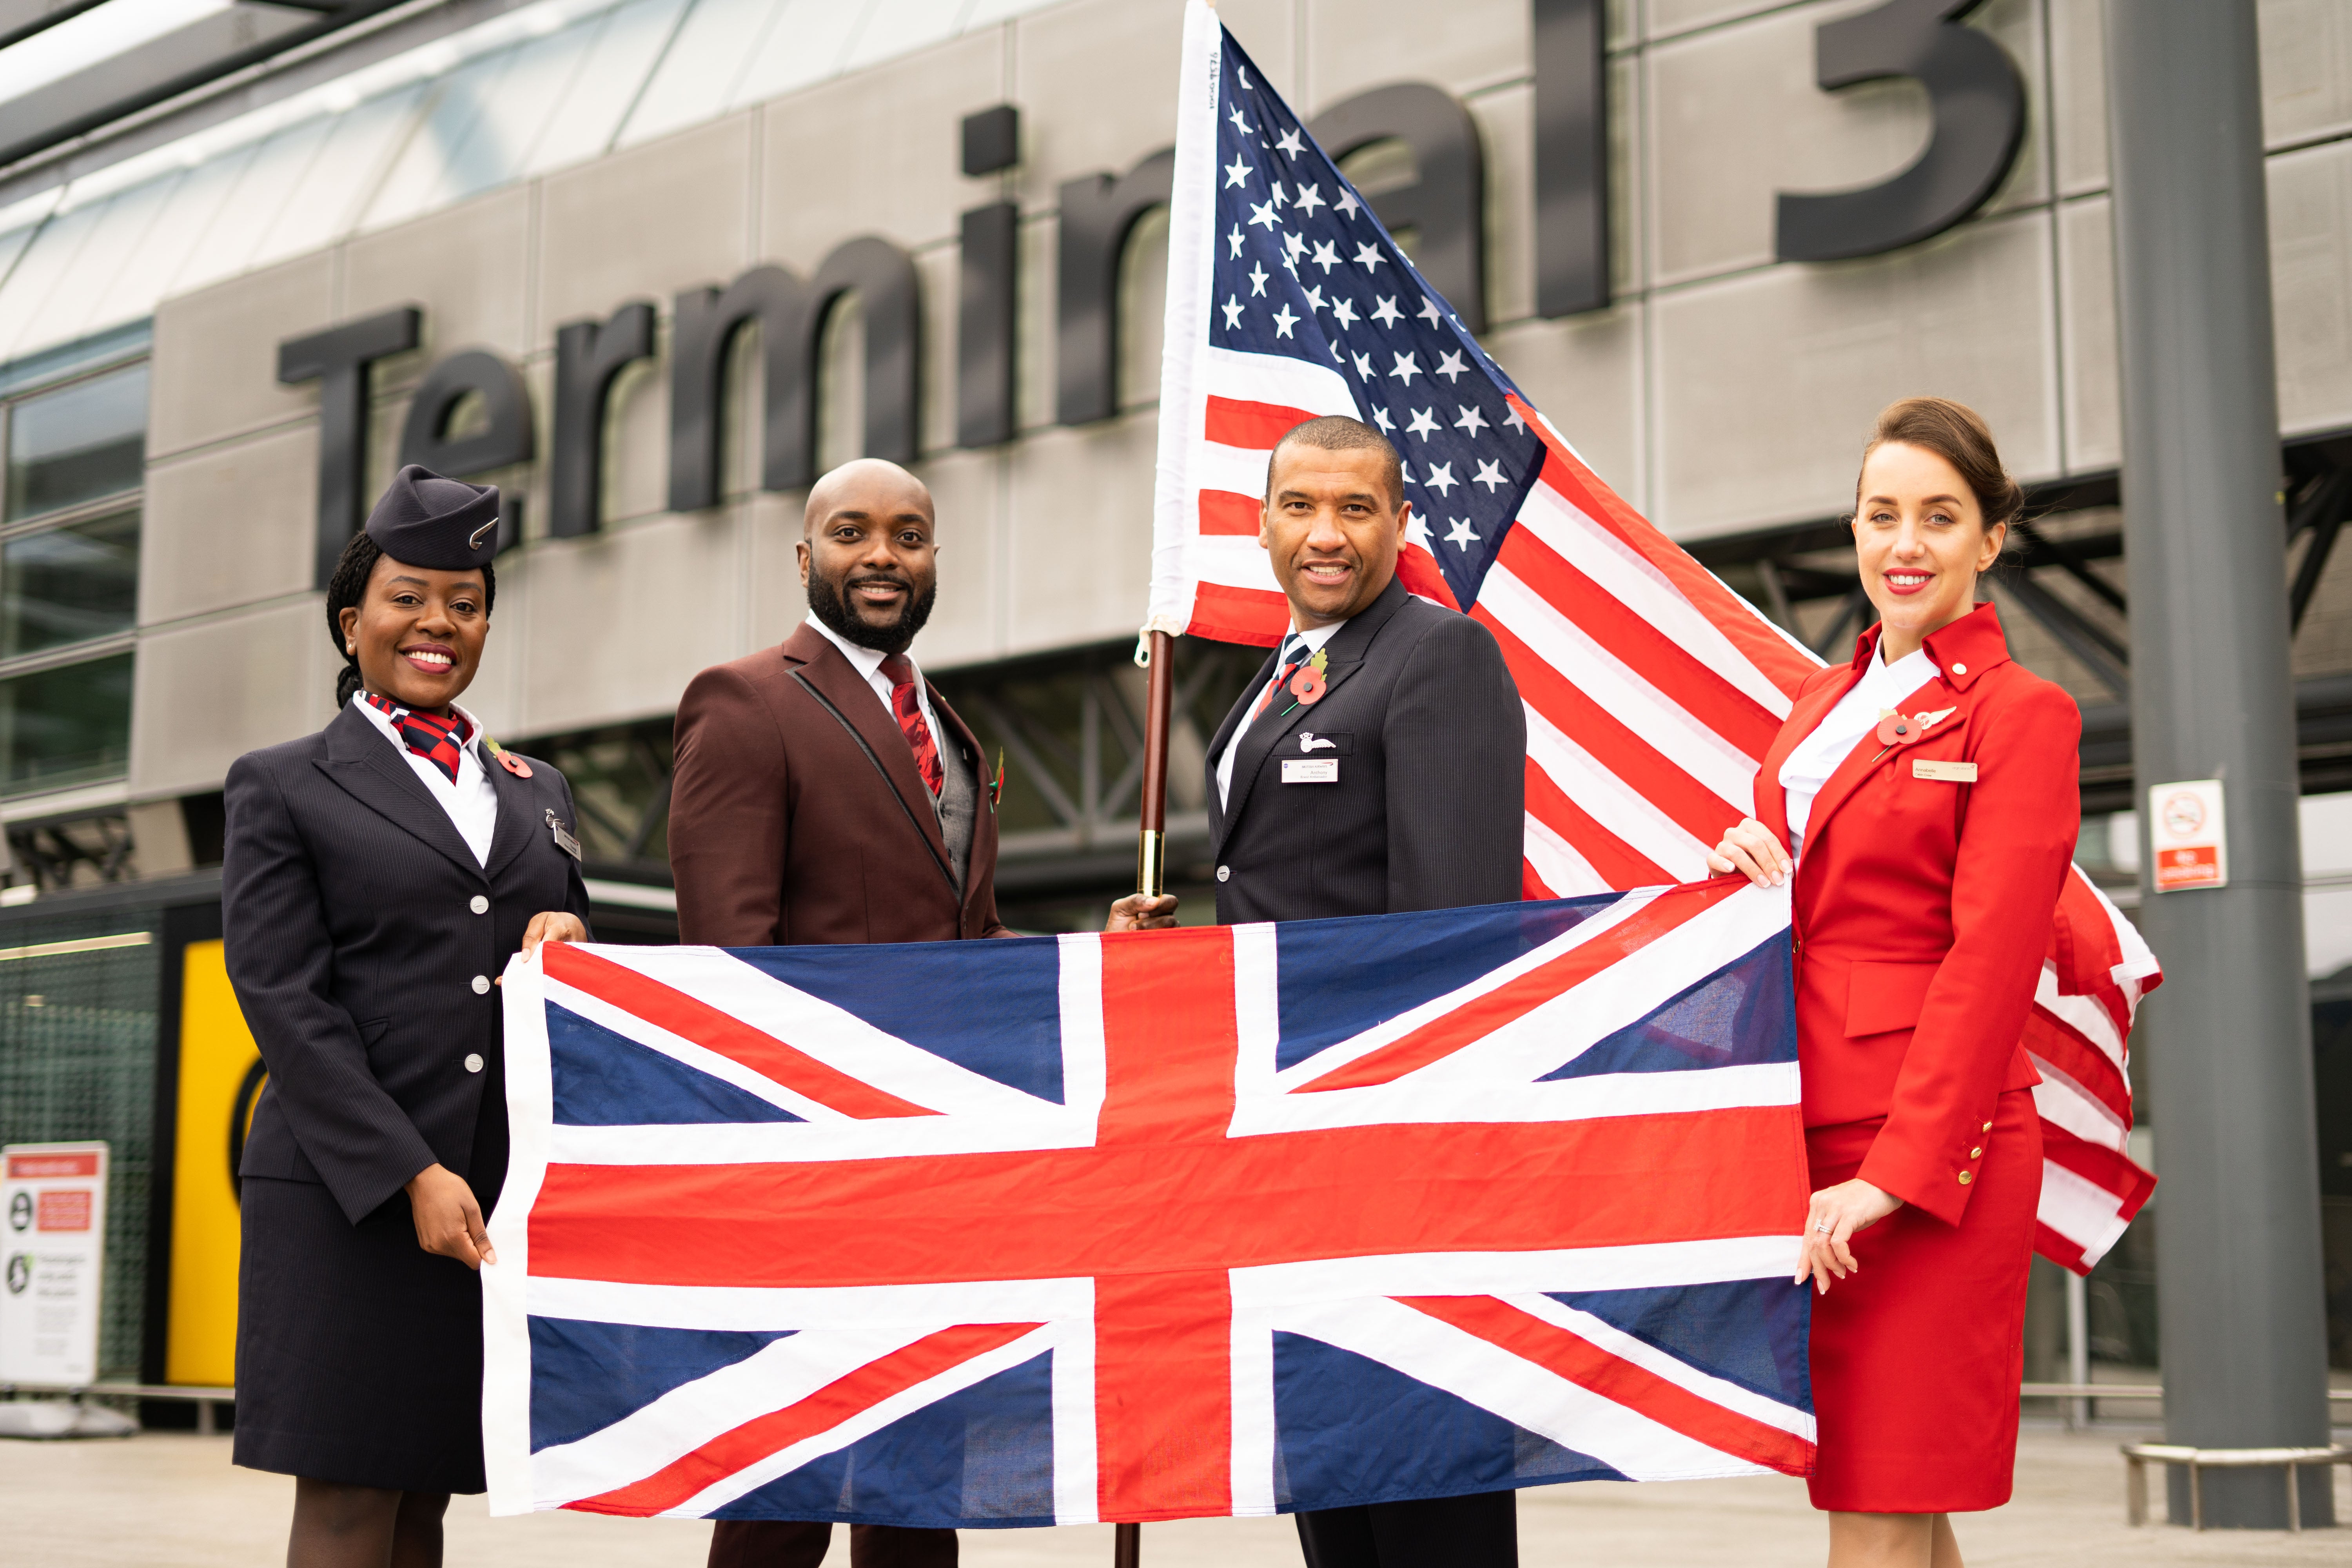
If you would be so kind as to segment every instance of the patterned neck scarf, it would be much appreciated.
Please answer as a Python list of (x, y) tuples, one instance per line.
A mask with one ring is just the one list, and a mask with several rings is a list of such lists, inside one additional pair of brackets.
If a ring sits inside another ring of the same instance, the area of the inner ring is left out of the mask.
[(463, 744), (472, 738), (471, 725), (460, 716), (446, 717), (413, 710), (370, 691), (362, 693), (365, 701), (386, 715), (410, 752), (433, 763), (454, 784), (457, 780)]

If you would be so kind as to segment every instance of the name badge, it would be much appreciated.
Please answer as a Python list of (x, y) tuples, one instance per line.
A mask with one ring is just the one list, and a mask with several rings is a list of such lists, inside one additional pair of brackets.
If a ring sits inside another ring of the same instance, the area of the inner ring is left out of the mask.
[(1281, 763), (1281, 783), (1286, 784), (1328, 784), (1339, 782), (1339, 762), (1337, 758), (1313, 758), (1309, 759), (1284, 759)]
[(557, 846), (577, 861), (583, 858), (582, 846), (576, 837), (567, 830), (566, 825), (549, 808), (545, 808), (545, 819)]
[(1978, 780), (1978, 765), (1973, 762), (1915, 759), (1913, 763), (1914, 776), (1918, 779), (1942, 782), (1970, 783)]

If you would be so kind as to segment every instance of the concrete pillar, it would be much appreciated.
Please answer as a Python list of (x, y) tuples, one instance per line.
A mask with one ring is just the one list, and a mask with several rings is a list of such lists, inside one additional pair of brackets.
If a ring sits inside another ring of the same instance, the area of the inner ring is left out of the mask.
[[(2202, 1447), (2323, 1445), (2328, 1436), (2314, 1093), (2301, 903), (2296, 770), (2254, 0), (2107, 0), (2106, 15), (2129, 574), (2135, 763), (2144, 820), (2151, 784), (2210, 777), (2224, 780), (2228, 885), (2157, 895), (2144, 837), (2141, 921), (2168, 973), (2149, 1008), (2146, 1056), (2158, 1173), (2158, 1303), (2168, 1439)], [(2209, 1525), (2279, 1529), (2287, 1520), (2280, 1471), (2207, 1471), (2203, 1515)], [(2312, 1469), (2301, 1498), (2305, 1526), (2333, 1518), (2328, 1481)], [(2171, 1517), (2188, 1518), (2185, 1478), (2175, 1473)]]

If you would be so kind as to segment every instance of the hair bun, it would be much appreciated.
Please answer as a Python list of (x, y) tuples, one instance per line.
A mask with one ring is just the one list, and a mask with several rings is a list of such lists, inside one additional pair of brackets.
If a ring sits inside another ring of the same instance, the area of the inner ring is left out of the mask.
[[(2024, 490), (2004, 468), (1987, 422), (1972, 407), (1950, 399), (1917, 395), (1890, 404), (1877, 417), (1874, 434), (1864, 453), (1864, 462), (1879, 446), (1895, 442), (1916, 447), (1943, 458), (1963, 478), (1979, 506), (1985, 527), (2015, 522), (2024, 510)], [(1856, 503), (1859, 508), (1860, 479), (1857, 475)]]

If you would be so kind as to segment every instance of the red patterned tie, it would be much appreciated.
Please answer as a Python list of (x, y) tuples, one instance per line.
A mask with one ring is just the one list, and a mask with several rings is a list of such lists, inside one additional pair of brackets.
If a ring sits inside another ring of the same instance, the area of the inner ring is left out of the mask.
[(1265, 711), (1283, 685), (1297, 669), (1305, 653), (1304, 639), (1297, 639), (1295, 636), (1286, 638), (1282, 649), (1283, 662), (1266, 687), (1252, 713), (1250, 722), (1255, 723)]
[(399, 705), (372, 692), (364, 692), (364, 700), (386, 714), (409, 751), (433, 763), (453, 784), (457, 781), (463, 742), (470, 737), (470, 728), (463, 719), (419, 712)]
[(879, 668), (892, 685), (891, 705), (900, 728), (908, 743), (917, 766), (932, 794), (939, 796), (943, 787), (943, 772), (936, 742), (923, 716), (919, 699), (916, 676), (910, 661), (902, 654), (892, 654), (884, 659)]

